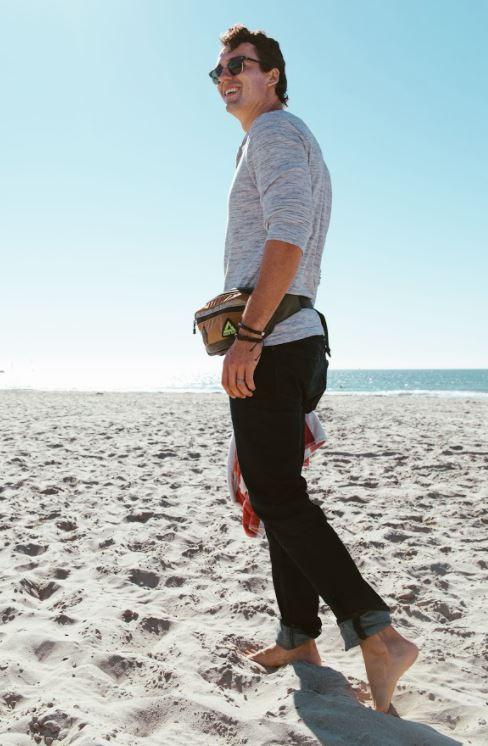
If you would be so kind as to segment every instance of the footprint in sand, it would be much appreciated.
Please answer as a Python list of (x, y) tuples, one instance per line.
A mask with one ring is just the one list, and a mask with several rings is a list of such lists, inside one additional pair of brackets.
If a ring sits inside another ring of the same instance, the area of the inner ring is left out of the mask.
[(72, 618), (67, 615), (62, 613), (54, 617), (54, 621), (59, 624), (64, 625), (68, 625), (75, 624), (76, 620)]
[(453, 621), (459, 619), (463, 617), (463, 613), (461, 611), (457, 611), (451, 610), (445, 602), (435, 601), (432, 605), (432, 610), (439, 614), (448, 621)]
[(13, 607), (10, 607), (10, 606), (5, 608), (1, 613), (0, 611), (1, 617), (1, 621), (4, 625), (5, 624), (15, 619), (17, 610)]
[(20, 584), (25, 591), (30, 595), (43, 601), (52, 596), (61, 586), (53, 581), (46, 583), (36, 583), (26, 578), (20, 580)]
[(430, 564), (429, 568), (432, 574), (443, 575), (447, 573), (452, 571), (452, 566), (447, 563), (439, 562)]
[(142, 511), (142, 512), (130, 514), (127, 515), (124, 520), (127, 522), (136, 522), (145, 523), (151, 518), (155, 516), (154, 512), (148, 511)]
[(33, 651), (36, 658), (41, 662), (49, 657), (53, 651), (58, 646), (57, 642), (50, 640), (45, 640), (38, 646)]
[(245, 688), (249, 688), (259, 680), (259, 675), (252, 672), (242, 672), (234, 670), (231, 665), (225, 664), (222, 669), (220, 665), (197, 671), (206, 682), (217, 685), (221, 689), (230, 689), (242, 693)]
[(390, 531), (384, 535), (384, 539), (388, 541), (397, 543), (398, 542), (402, 542), (411, 537), (408, 536), (408, 535), (398, 531)]
[(155, 588), (159, 585), (160, 578), (158, 575), (150, 571), (146, 571), (138, 569), (131, 569), (129, 576), (129, 581), (142, 587), (151, 588)]
[(191, 559), (196, 555), (198, 555), (203, 551), (204, 543), (200, 541), (192, 545), (182, 552), (180, 556)]
[(115, 542), (113, 538), (109, 538), (99, 543), (99, 548), (102, 549), (106, 548), (114, 544)]
[(78, 478), (74, 476), (67, 476), (62, 479), (62, 481), (70, 486), (74, 486), (78, 484), (79, 482)]
[(54, 577), (57, 579), (66, 579), (69, 575), (71, 571), (67, 569), (61, 568), (57, 568), (54, 572)]
[(127, 678), (129, 672), (136, 667), (141, 667), (143, 663), (130, 659), (129, 659), (117, 654), (113, 654), (108, 657), (99, 659), (92, 662), (105, 673), (112, 677), (116, 681)]
[[(45, 745), (51, 744), (56, 740), (62, 741), (67, 735), (70, 728), (75, 724), (76, 720), (62, 711), (57, 709), (38, 718), (35, 715), (28, 724), (28, 728), (34, 739), (38, 744), (43, 737)], [(79, 727), (85, 726), (80, 722)]]
[(14, 546), (14, 551), (25, 554), (31, 556), (36, 556), (43, 553), (47, 551), (48, 546), (42, 546), (37, 544), (31, 543), (26, 544), (18, 544)]
[(78, 528), (77, 524), (73, 521), (67, 520), (61, 520), (63, 521), (58, 521), (56, 524), (57, 528), (64, 531), (73, 531), (77, 529)]
[[(356, 495), (351, 495), (349, 496), (343, 496), (342, 501), (345, 502), (350, 502), (354, 503), (363, 504), (367, 502), (367, 500), (360, 497)], [(347, 486), (357, 486), (355, 485), (344, 485)]]
[(166, 579), (165, 585), (169, 587), (180, 587), (184, 584), (185, 580), (184, 578), (177, 576), (171, 576)]
[(11, 709), (15, 709), (17, 703), (23, 700), (25, 698), (20, 694), (12, 692), (8, 692), (3, 695), (3, 699), (8, 707)]
[(38, 520), (43, 521), (52, 520), (61, 516), (61, 512), (59, 510), (55, 510), (45, 515), (40, 515)]
[(143, 630), (152, 634), (160, 635), (169, 630), (171, 625), (170, 621), (166, 619), (162, 619), (154, 617), (145, 617), (140, 620), (139, 627)]
[(407, 603), (412, 603), (416, 601), (418, 597), (419, 593), (419, 586), (415, 585), (407, 585), (406, 588), (410, 589), (400, 595), (397, 596), (397, 600), (404, 604)]

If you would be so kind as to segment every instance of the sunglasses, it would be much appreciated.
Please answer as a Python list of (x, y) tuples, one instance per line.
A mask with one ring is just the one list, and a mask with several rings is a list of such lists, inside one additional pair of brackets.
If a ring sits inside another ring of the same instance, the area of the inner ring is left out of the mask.
[[(261, 61), (244, 55), (238, 55), (240, 56), (232, 57), (228, 62), (227, 67), (232, 76), (240, 74), (243, 70), (245, 60), (260, 62)], [(208, 73), (214, 84), (219, 84), (219, 78), (225, 68), (220, 64)]]

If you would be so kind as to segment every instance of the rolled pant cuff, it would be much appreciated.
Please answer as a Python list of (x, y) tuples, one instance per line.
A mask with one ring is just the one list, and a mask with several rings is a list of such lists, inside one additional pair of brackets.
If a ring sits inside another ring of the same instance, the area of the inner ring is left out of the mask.
[(293, 649), (312, 639), (316, 638), (320, 635), (320, 631), (315, 634), (309, 634), (297, 627), (287, 625), (280, 621), (276, 641), (279, 646), (287, 650)]
[(366, 638), (378, 632), (382, 629), (391, 625), (391, 619), (390, 612), (385, 610), (371, 610), (359, 614), (355, 614), (350, 618), (338, 623), (339, 628), (345, 644), (345, 651), (360, 644), (361, 640)]

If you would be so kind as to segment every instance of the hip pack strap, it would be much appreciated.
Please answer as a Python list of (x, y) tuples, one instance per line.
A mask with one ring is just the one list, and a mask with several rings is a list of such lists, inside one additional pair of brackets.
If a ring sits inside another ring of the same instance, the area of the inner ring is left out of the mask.
[(329, 337), (327, 325), (325, 317), (318, 309), (315, 309), (317, 312), (320, 318), (321, 323), (324, 331), (325, 341), (325, 348), (326, 352), (330, 357), (331, 355), (331, 351), (329, 345)]
[[(265, 336), (269, 336), (277, 324), (292, 316), (303, 308), (314, 308), (312, 300), (305, 295), (294, 295), (291, 293), (285, 293), (280, 304), (264, 328)], [(238, 288), (241, 292), (250, 296), (254, 288)]]
[[(265, 336), (269, 336), (273, 330), (276, 324), (286, 319), (303, 308), (311, 308), (317, 311), (324, 331), (326, 352), (330, 355), (329, 338), (326, 321), (324, 315), (315, 308), (312, 301), (309, 297), (301, 295), (295, 295), (286, 293), (275, 312), (266, 326), (264, 331), (266, 332)], [(240, 291), (247, 294), (252, 294), (254, 288), (246, 288), (240, 287)]]
[[(288, 318), (303, 308), (313, 308), (313, 304), (310, 298), (287, 293), (283, 297), (278, 307), (265, 327), (265, 336), (269, 336), (273, 330), (276, 324)], [(255, 288), (241, 287), (237, 288), (242, 292), (251, 295), (254, 289)]]

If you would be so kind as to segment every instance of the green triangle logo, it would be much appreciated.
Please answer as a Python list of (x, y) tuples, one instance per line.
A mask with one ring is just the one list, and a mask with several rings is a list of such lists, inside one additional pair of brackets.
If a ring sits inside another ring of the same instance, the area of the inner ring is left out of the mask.
[(222, 332), (222, 336), (225, 337), (229, 336), (236, 335), (237, 331), (236, 327), (234, 325), (230, 320), (231, 319), (227, 319), (225, 322)]

